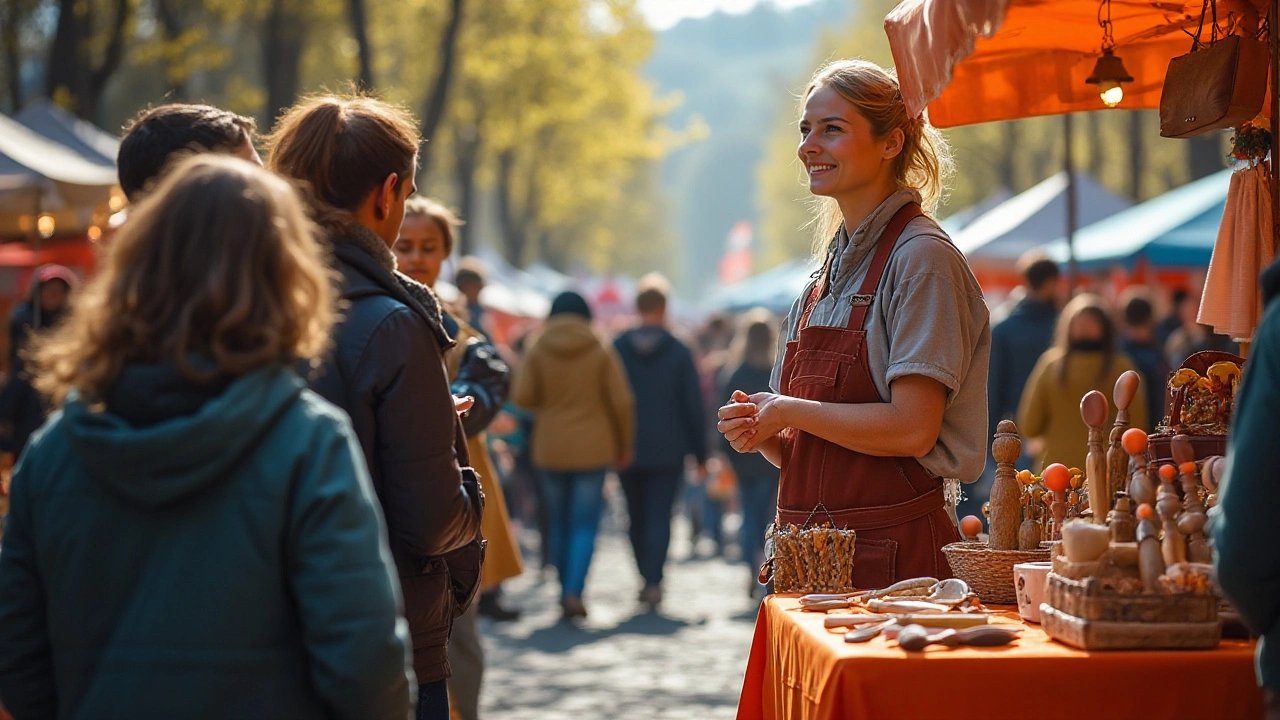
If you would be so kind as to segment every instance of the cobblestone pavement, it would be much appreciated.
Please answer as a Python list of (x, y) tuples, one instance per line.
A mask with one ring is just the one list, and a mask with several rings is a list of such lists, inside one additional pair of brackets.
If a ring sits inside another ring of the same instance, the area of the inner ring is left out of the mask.
[[(720, 558), (692, 557), (689, 524), (678, 516), (666, 572), (664, 603), (657, 614), (647, 614), (637, 601), (641, 584), (625, 533), (626, 519), (616, 483), (607, 486), (610, 507), (602, 526), (583, 599), (591, 616), (577, 625), (559, 621), (558, 589), (553, 570), (540, 582), (535, 553), (526, 553), (526, 574), (504, 584), (504, 602), (524, 610), (521, 619), (511, 623), (482, 622), (487, 662), (482, 699), (483, 720), (553, 720), (561, 717), (588, 720), (716, 720), (734, 717), (758, 607), (748, 596), (749, 571), (743, 563)], [(703, 539), (701, 549), (709, 555), (709, 540)]]

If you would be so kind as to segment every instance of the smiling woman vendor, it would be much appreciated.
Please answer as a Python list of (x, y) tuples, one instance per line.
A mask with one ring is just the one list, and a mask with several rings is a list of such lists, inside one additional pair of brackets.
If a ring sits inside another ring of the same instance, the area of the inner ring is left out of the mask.
[(936, 206), (952, 164), (944, 138), (921, 118), (909, 118), (895, 76), (873, 63), (853, 59), (831, 63), (816, 73), (804, 97), (798, 154), (808, 173), (810, 192), (823, 198), (816, 224), (825, 248), (823, 268), (796, 301), (784, 325), (785, 346), (773, 371), (772, 391), (749, 396), (737, 389), (719, 412), (719, 429), (738, 452), (758, 451), (781, 469), (778, 523), (830, 523), (857, 531), (852, 583), (859, 588), (880, 588), (909, 577), (951, 575), (941, 547), (960, 538), (944, 495), (944, 479), (976, 480), (985, 463), (990, 325), (981, 290), (963, 256), (927, 212)]

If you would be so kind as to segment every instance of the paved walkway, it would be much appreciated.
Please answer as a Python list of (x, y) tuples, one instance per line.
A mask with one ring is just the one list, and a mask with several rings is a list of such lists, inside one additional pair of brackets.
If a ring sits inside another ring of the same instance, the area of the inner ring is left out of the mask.
[(640, 582), (625, 532), (626, 522), (615, 484), (609, 484), (610, 510), (604, 522), (583, 599), (591, 616), (579, 625), (559, 621), (558, 586), (551, 571), (542, 583), (535, 567), (504, 585), (505, 601), (525, 611), (515, 623), (482, 623), (488, 663), (482, 697), (483, 720), (552, 720), (563, 718), (590, 720), (720, 720), (734, 717), (758, 605), (746, 595), (750, 573), (744, 564), (720, 558), (692, 558), (688, 523), (677, 517), (666, 579), (666, 598), (659, 614), (646, 614), (637, 603)]

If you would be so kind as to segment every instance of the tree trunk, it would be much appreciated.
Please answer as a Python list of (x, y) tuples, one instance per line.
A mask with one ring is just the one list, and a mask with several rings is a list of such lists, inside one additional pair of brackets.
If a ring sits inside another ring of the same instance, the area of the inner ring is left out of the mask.
[[(436, 132), (444, 115), (449, 90), (452, 83), (457, 54), (456, 50), (458, 38), (462, 22), (465, 0), (451, 0), (451, 14), (440, 42), (439, 70), (425, 103), (422, 122), (420, 130), (424, 139), (429, 141)], [(422, 145), (420, 161), (420, 173), (425, 177), (429, 175), (433, 144), (427, 142)]]
[(102, 121), (102, 101), (108, 83), (123, 62), (126, 38), (126, 31), (130, 14), (130, 0), (115, 0), (113, 19), (110, 38), (104, 56), (102, 64), (96, 68), (92, 69), (89, 81), (89, 93), (83, 117), (101, 125)]
[(304, 40), (305, 28), (290, 0), (272, 0), (266, 23), (263, 52), (265, 81), (267, 94), (267, 125), (273, 125), (278, 116), (293, 103), (296, 97), (300, 80), (300, 63)]
[(94, 68), (88, 46), (93, 27), (94, 2), (84, 2), (82, 12), (76, 13), (77, 0), (58, 0), (59, 15), (46, 71), (46, 95), (53, 99), (64, 92), (69, 96), (72, 111), (81, 117), (100, 124), (102, 99), (107, 84), (122, 63), (126, 41), (126, 30), (131, 11), (129, 0), (115, 0), (113, 21), (102, 63)]
[(1104, 170), (1106, 145), (1102, 139), (1103, 131), (1103, 120), (1101, 111), (1087, 113), (1088, 123), (1089, 151), (1088, 172), (1095, 180), (1101, 178)]
[(458, 251), (460, 257), (474, 254), (474, 239), (472, 229), (475, 223), (476, 193), (475, 177), (481, 145), (481, 141), (474, 127), (463, 128), (460, 122), (453, 132), (455, 178), (459, 192), (460, 206), (459, 210), (465, 224), (457, 229)]
[(1143, 123), (1145, 111), (1139, 110), (1129, 111), (1129, 159), (1130, 173), (1129, 196), (1136, 201), (1142, 200), (1142, 184), (1144, 169), (1144, 142)]
[(21, 63), (19, 33), (19, 26), (22, 22), (23, 9), (20, 9), (18, 0), (13, 0), (0, 6), (0, 41), (3, 44), (4, 61), (6, 70), (5, 79), (8, 91), (9, 112), (14, 115), (22, 108), (22, 100), (20, 69)]
[(1000, 149), (1000, 158), (997, 170), (1000, 184), (1011, 193), (1016, 193), (1016, 163), (1018, 154), (1017, 141), (1017, 124), (1012, 121), (1002, 122), (1002, 135), (1003, 139)]
[(517, 217), (514, 182), (515, 182), (516, 156), (514, 148), (507, 148), (497, 159), (497, 194), (498, 216), (503, 242), (503, 253), (508, 262), (518, 268), (523, 261), (528, 239), (524, 225)]
[(70, 101), (69, 111), (77, 111), (86, 88), (84, 81), (85, 75), (80, 71), (86, 63), (82, 55), (85, 19), (75, 13), (76, 0), (58, 0), (59, 12), (53, 41), (50, 46), (48, 58), (46, 64), (45, 95), (52, 99), (65, 94)]
[[(154, 0), (154, 11), (162, 26), (166, 40), (170, 43), (177, 42), (183, 34), (184, 29), (174, 10), (172, 4), (173, 0)], [(169, 90), (166, 97), (172, 101), (186, 101), (187, 95), (186, 80), (175, 80), (166, 69), (166, 79), (169, 84)]]
[(1192, 181), (1214, 173), (1225, 168), (1225, 153), (1222, 146), (1222, 131), (1214, 131), (1206, 134), (1193, 137), (1188, 140), (1188, 157)]
[(360, 66), (358, 82), (361, 89), (367, 91), (375, 88), (372, 54), (367, 28), (366, 11), (364, 0), (348, 0), (347, 5), (350, 26), (350, 30), (357, 43)]

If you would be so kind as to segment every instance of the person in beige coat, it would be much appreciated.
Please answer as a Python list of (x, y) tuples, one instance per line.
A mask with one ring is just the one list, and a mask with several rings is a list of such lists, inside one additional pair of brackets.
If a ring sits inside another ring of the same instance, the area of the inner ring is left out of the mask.
[(608, 466), (627, 467), (632, 455), (634, 427), (634, 398), (620, 360), (611, 346), (596, 335), (591, 325), (591, 311), (584, 297), (573, 292), (564, 292), (554, 300), (547, 322), (530, 347), (515, 379), (512, 400), (535, 416), (531, 456), (543, 484), (549, 522), (547, 552), (558, 572), (562, 588), (561, 602), (565, 619), (587, 616), (582, 596), (603, 505), (603, 485)]

